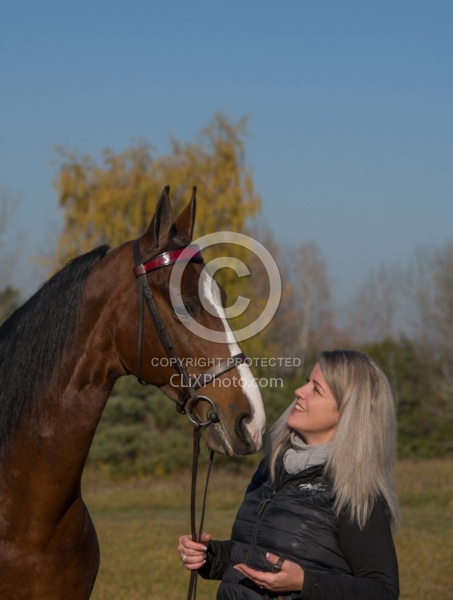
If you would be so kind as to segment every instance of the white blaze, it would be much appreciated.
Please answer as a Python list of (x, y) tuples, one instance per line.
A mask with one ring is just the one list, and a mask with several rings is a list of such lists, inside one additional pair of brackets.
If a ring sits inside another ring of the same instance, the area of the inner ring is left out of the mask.
[[(262, 436), (264, 432), (266, 420), (262, 398), (258, 385), (249, 366), (242, 363), (237, 366), (241, 381), (243, 391), (249, 401), (252, 417), (251, 422), (245, 423), (245, 427), (259, 449), (262, 443)], [(205, 268), (202, 272), (199, 283), (200, 298), (205, 309), (222, 321), (225, 331), (225, 335), (230, 351), (232, 357), (240, 353), (241, 350), (237, 342), (226, 317), (225, 311), (222, 305), (220, 288), (217, 283), (209, 274)]]

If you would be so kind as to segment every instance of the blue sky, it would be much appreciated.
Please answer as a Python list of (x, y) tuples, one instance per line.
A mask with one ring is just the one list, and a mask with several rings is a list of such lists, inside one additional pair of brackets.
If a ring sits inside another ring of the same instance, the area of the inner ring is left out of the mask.
[(52, 181), (57, 169), (55, 149), (58, 145), (98, 155), (105, 146), (120, 152), (140, 137), (151, 143), (159, 154), (167, 152), (169, 136), (192, 142), (218, 111), (233, 119), (250, 116), (246, 158), (263, 201), (262, 216), (281, 245), (316, 242), (329, 268), (334, 300), (347, 304), (369, 271), (383, 264), (407, 263), (416, 247), (440, 245), (453, 239), (453, 3), (448, 0), (293, 0), (167, 1), (43, 0), (1, 0), (0, 7), (0, 189), (8, 188), (22, 199), (11, 225), (10, 237), (22, 240), (23, 275), (27, 270), (26, 257), (53, 247), (61, 222)]

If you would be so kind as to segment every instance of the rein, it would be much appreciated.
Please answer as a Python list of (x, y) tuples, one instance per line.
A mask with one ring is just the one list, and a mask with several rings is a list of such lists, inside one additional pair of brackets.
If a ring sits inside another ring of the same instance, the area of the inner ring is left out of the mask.
[[(203, 498), (200, 516), (200, 523), (197, 533), (196, 520), (196, 489), (198, 465), (198, 459), (200, 450), (201, 426), (194, 423), (193, 440), (192, 475), (191, 484), (190, 518), (191, 522), (191, 535), (193, 541), (201, 541), (201, 536), (203, 531), (203, 527), (206, 508), (206, 503), (209, 480), (214, 458), (214, 452), (212, 449), (210, 452), (208, 467), (204, 488)], [(190, 574), (190, 579), (188, 591), (187, 600), (196, 600), (197, 584), (198, 571), (192, 570)]]
[[(197, 395), (196, 390), (205, 386), (219, 376), (247, 360), (245, 354), (239, 353), (234, 356), (221, 360), (214, 366), (207, 369), (195, 377), (190, 376), (185, 365), (173, 344), (164, 322), (161, 317), (146, 276), (151, 271), (174, 264), (180, 260), (188, 262), (203, 262), (203, 258), (197, 246), (191, 245), (165, 252), (143, 263), (138, 238), (134, 242), (134, 273), (137, 279), (139, 287), (139, 322), (137, 346), (137, 380), (144, 385), (148, 384), (141, 376), (144, 312), (144, 300), (159, 337), (176, 370), (184, 384), (180, 391), (176, 404), (176, 408), (179, 414), (185, 414), (194, 425), (190, 513), (192, 541), (200, 541), (204, 519), (209, 478), (213, 462), (214, 451), (210, 450), (210, 457), (202, 504), (199, 529), (198, 533), (196, 526), (196, 489), (201, 432), (202, 428), (218, 422), (219, 418), (214, 401), (208, 397)], [(200, 401), (208, 402), (210, 409), (207, 414), (207, 420), (202, 422), (198, 418), (192, 411), (193, 407)], [(191, 575), (187, 600), (196, 600), (196, 589), (197, 571), (191, 571)], [(184, 250), (184, 258), (179, 258)]]

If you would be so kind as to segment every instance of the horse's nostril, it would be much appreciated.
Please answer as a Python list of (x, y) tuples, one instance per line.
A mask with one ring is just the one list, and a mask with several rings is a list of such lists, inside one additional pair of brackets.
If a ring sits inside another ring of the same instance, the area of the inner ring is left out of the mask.
[(244, 412), (239, 415), (236, 419), (235, 426), (235, 432), (238, 437), (243, 441), (247, 441), (248, 438), (246, 425), (251, 419), (252, 415), (248, 412)]

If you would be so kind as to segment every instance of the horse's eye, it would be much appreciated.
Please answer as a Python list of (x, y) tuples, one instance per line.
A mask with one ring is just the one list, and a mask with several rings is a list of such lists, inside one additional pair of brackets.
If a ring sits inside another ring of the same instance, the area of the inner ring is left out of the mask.
[(179, 318), (183, 318), (191, 316), (192, 318), (196, 313), (196, 308), (195, 304), (188, 302), (187, 302), (182, 305), (174, 307), (174, 311), (175, 313)]

